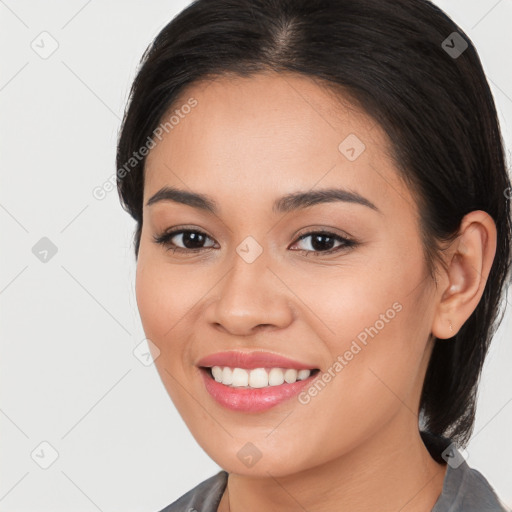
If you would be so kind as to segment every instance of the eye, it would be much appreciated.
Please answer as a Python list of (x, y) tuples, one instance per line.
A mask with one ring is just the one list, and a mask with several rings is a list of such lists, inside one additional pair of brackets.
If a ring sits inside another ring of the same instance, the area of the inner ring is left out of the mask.
[(203, 246), (206, 240), (213, 240), (204, 233), (202, 231), (189, 229), (173, 229), (175, 230), (165, 232), (158, 236), (153, 237), (155, 242), (162, 245), (173, 252), (181, 252), (185, 253), (190, 252), (197, 252), (212, 247), (212, 245), (208, 246)]
[[(215, 241), (203, 232), (196, 229), (185, 229), (181, 227), (163, 233), (153, 238), (156, 243), (162, 245), (173, 252), (186, 253), (197, 252), (215, 247)], [(313, 254), (317, 256), (321, 254), (329, 254), (353, 247), (357, 245), (357, 241), (326, 231), (309, 231), (311, 232), (300, 234), (298, 241), (293, 244), (296, 245), (302, 243), (308, 239), (312, 239), (307, 243), (303, 243), (307, 248), (299, 249), (291, 249), (307, 254)], [(206, 241), (211, 241), (210, 245), (205, 245)], [(333, 246), (337, 242), (338, 246)]]
[[(321, 254), (329, 254), (353, 247), (357, 245), (357, 241), (326, 231), (312, 231), (299, 236), (299, 243), (310, 238), (312, 239), (309, 242), (304, 244), (307, 249), (297, 249), (301, 252), (306, 253), (306, 255), (311, 253), (317, 256)], [(340, 245), (332, 247), (336, 241), (340, 243)]]

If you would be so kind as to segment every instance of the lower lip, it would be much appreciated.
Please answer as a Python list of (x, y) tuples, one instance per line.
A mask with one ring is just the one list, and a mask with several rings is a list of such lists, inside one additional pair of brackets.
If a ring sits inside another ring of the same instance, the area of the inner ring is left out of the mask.
[(201, 374), (207, 390), (214, 399), (221, 405), (229, 409), (242, 412), (258, 412), (267, 410), (299, 394), (302, 389), (310, 385), (312, 380), (316, 377), (319, 372), (315, 372), (306, 379), (298, 381), (290, 384), (286, 383), (276, 386), (270, 386), (262, 388), (240, 388), (227, 386), (216, 381), (210, 374), (210, 370), (201, 368)]

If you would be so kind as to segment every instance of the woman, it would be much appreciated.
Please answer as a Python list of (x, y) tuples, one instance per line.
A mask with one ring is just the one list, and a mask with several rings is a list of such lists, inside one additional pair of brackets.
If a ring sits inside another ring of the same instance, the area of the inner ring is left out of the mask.
[(122, 204), (137, 222), (135, 240), (137, 301), (142, 323), (163, 384), (197, 442), (222, 469), (163, 510), (169, 511), (335, 511), (506, 511), (488, 480), (465, 462), (463, 452), (473, 430), (477, 383), (488, 347), (499, 321), (499, 307), (509, 279), (511, 226), (508, 180), (495, 106), (475, 48), (465, 33), (434, 5), (423, 0), (197, 0), (162, 30), (145, 54), (133, 85), (118, 144), (118, 188)]

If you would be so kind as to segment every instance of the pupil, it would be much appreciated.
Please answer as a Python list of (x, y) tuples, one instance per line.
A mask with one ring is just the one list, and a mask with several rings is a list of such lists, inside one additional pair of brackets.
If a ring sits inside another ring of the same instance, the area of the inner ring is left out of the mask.
[(204, 237), (202, 234), (191, 232), (185, 232), (183, 235), (183, 242), (186, 248), (191, 248), (189, 249), (197, 248), (201, 248), (203, 243), (204, 243)]
[[(328, 250), (332, 248), (331, 246), (333, 241), (333, 238), (326, 235), (320, 235), (313, 236), (312, 241), (312, 247), (316, 250)], [(318, 241), (322, 239), (322, 238), (327, 240), (327, 243), (322, 243)]]

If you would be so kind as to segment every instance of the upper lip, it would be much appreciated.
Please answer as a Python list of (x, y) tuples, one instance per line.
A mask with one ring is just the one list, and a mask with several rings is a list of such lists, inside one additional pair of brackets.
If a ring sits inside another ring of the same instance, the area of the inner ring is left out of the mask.
[(268, 368), (276, 367), (279, 368), (305, 369), (315, 369), (312, 365), (302, 363), (280, 355), (268, 352), (257, 351), (251, 352), (227, 351), (211, 354), (199, 360), (197, 365), (205, 367), (220, 366), (225, 366), (233, 368), (245, 368), (250, 369), (267, 367)]

